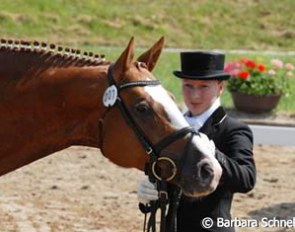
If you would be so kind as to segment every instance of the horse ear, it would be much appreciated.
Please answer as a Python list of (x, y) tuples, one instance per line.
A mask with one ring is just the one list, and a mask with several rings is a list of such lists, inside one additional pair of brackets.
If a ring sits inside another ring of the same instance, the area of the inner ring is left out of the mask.
[(137, 61), (146, 63), (147, 66), (149, 71), (152, 71), (156, 65), (156, 64), (164, 46), (164, 37), (161, 37), (152, 47), (140, 56), (137, 60)]
[(114, 72), (119, 74), (124, 73), (128, 70), (133, 60), (134, 54), (134, 37), (131, 37), (130, 41), (129, 42), (127, 47), (117, 60), (114, 65)]

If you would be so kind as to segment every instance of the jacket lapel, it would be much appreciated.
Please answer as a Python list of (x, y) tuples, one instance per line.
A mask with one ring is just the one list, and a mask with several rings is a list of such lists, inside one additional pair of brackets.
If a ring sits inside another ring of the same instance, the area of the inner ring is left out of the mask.
[(205, 123), (200, 129), (199, 131), (206, 134), (209, 138), (212, 138), (212, 133), (213, 135), (215, 131), (217, 126), (223, 121), (226, 117), (227, 116), (225, 110), (224, 112), (224, 108), (220, 106), (220, 107), (215, 110), (214, 112), (208, 119)]

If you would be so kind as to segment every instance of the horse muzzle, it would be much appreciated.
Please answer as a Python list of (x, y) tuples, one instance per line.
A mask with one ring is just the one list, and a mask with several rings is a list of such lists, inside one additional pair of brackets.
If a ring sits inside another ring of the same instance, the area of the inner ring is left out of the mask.
[(182, 190), (185, 195), (192, 197), (198, 197), (207, 195), (213, 192), (217, 187), (221, 178), (222, 174), (222, 170), (221, 166), (215, 157), (211, 155), (205, 154), (199, 150), (197, 146), (193, 144), (193, 141), (190, 141), (186, 153), (183, 157), (181, 163), (179, 166), (178, 174), (175, 180), (175, 182)]

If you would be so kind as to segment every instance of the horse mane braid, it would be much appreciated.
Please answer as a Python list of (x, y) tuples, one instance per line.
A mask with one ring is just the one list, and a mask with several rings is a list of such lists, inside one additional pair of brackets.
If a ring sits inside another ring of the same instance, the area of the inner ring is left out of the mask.
[(64, 61), (69, 62), (73, 65), (78, 66), (96, 66), (101, 65), (107, 63), (103, 54), (95, 54), (91, 52), (82, 52), (78, 49), (73, 49), (71, 48), (58, 46), (54, 44), (48, 44), (44, 42), (35, 41), (17, 40), (8, 39), (0, 38), (0, 51), (4, 51), (21, 52), (36, 54), (43, 55), (50, 55), (50, 56), (62, 59)]

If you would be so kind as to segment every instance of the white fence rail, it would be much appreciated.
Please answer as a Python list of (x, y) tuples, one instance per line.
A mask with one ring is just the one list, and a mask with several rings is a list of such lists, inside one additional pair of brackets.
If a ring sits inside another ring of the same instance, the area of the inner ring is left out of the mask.
[(253, 132), (254, 136), (254, 144), (261, 144), (276, 145), (295, 146), (295, 127), (274, 126), (258, 125), (249, 125)]

